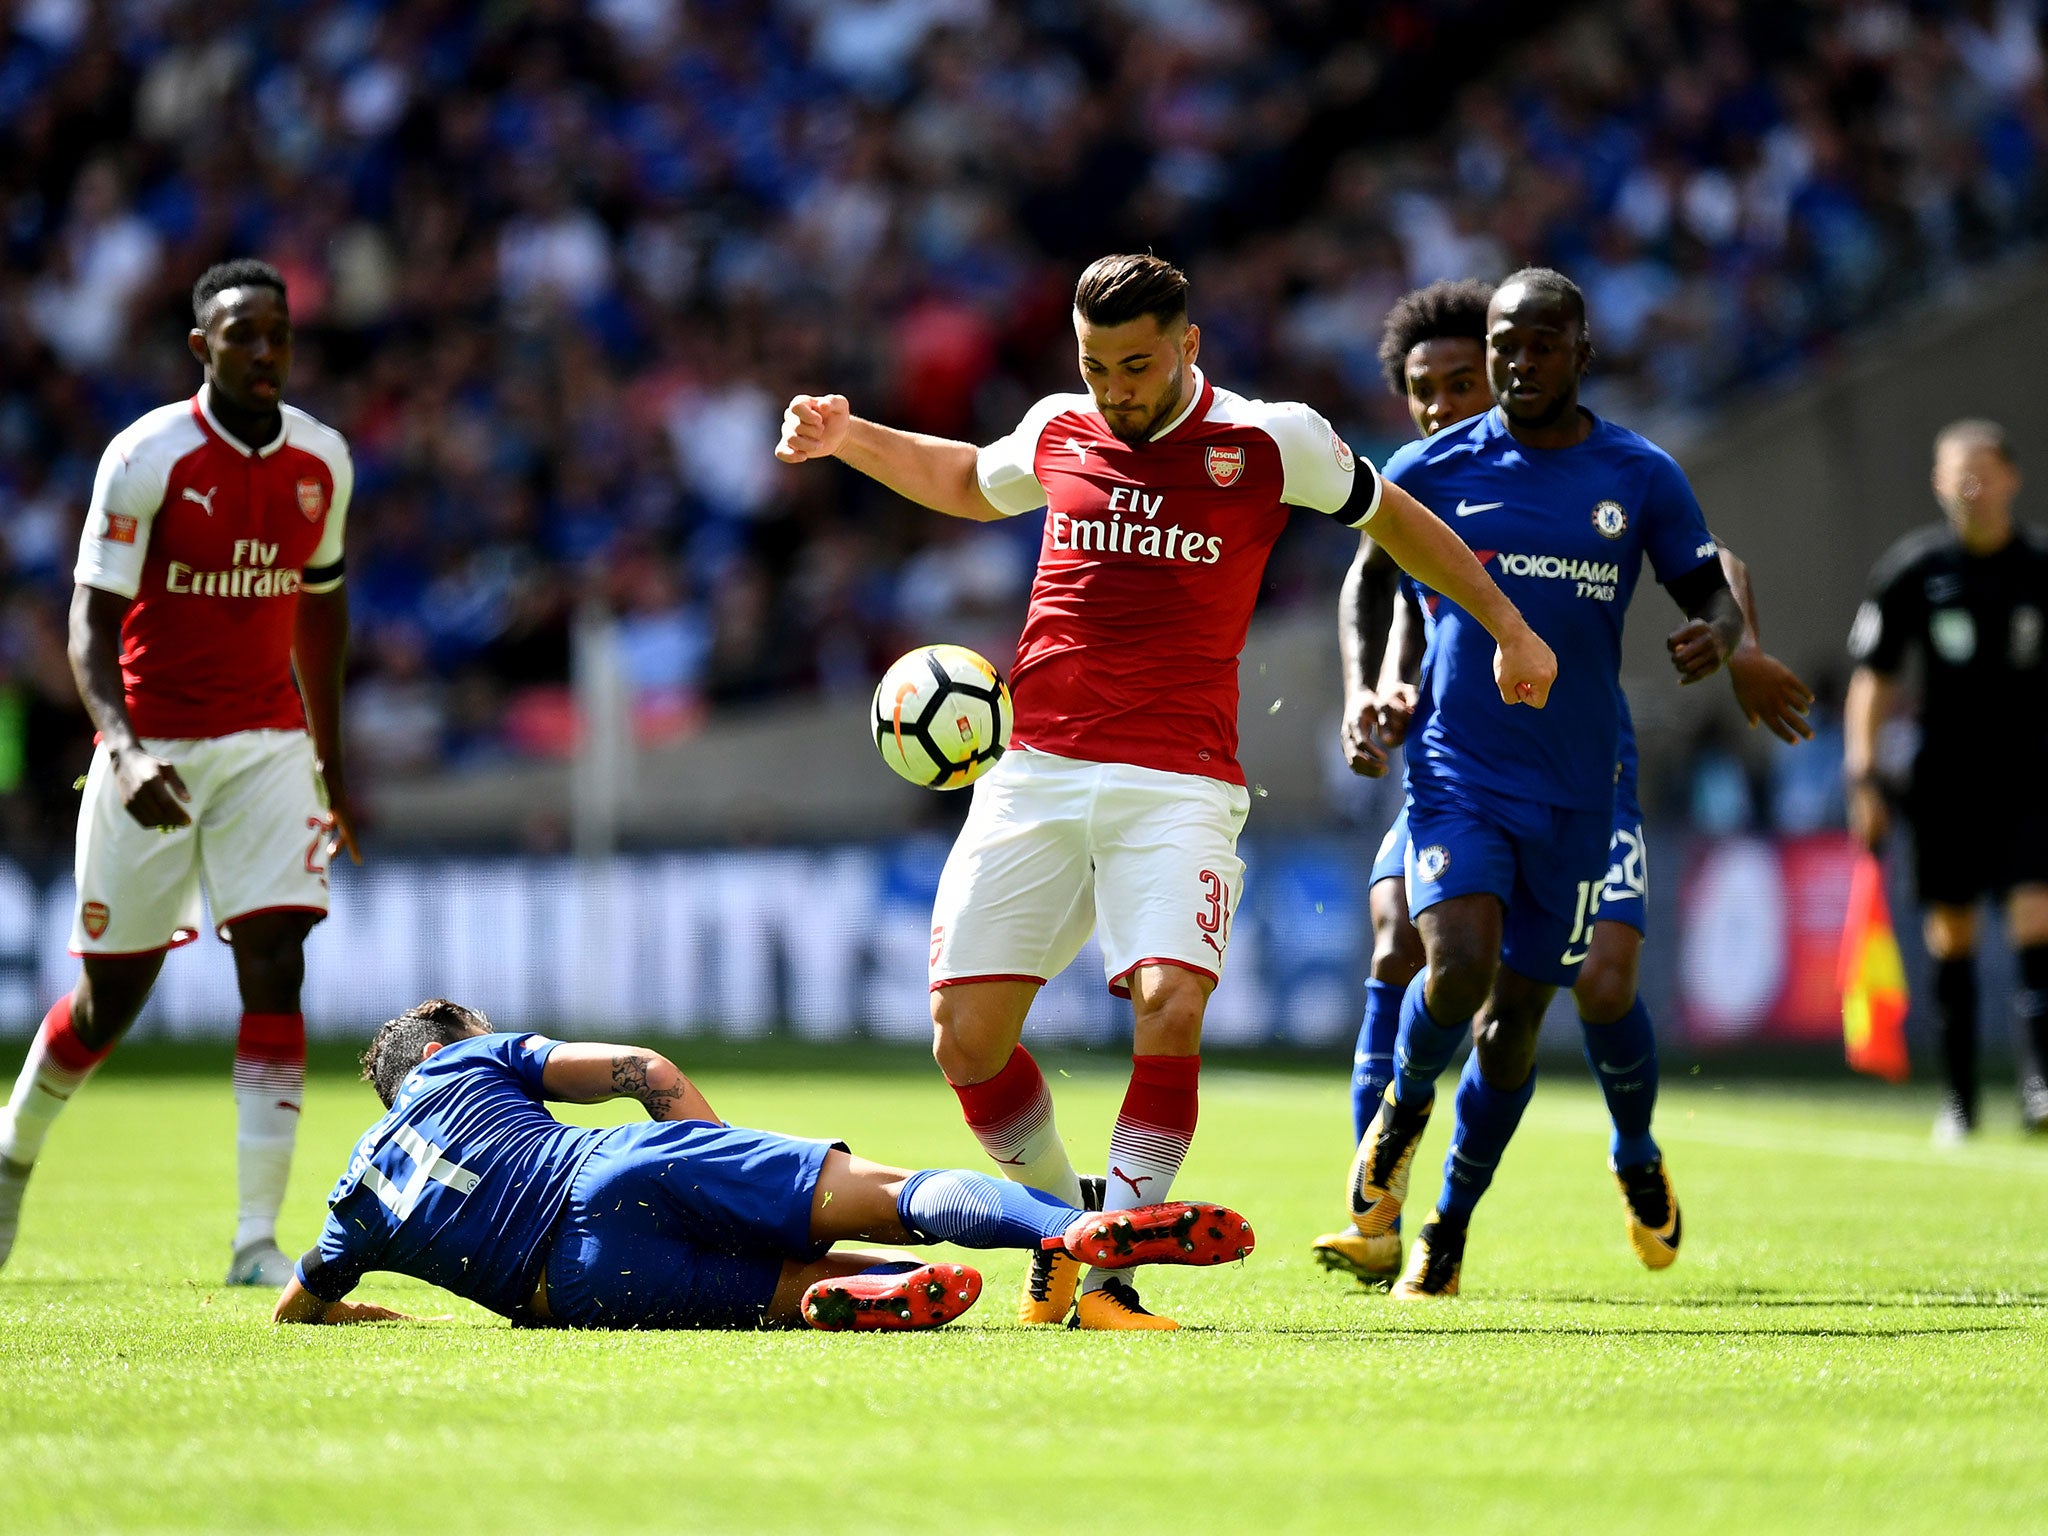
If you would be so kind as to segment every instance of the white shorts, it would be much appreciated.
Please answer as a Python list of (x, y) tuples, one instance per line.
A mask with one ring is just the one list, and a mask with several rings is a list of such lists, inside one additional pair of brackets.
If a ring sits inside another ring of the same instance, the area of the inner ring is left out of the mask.
[(84, 785), (75, 858), (77, 898), (69, 949), (78, 956), (139, 954), (174, 947), (196, 938), (202, 921), (202, 884), (221, 938), (231, 923), (262, 911), (293, 910), (325, 915), (328, 909), (327, 841), (332, 827), (317, 783), (312, 745), (305, 732), (260, 729), (209, 739), (144, 739), (144, 750), (175, 766), (189, 794), (192, 825), (167, 832), (144, 828), (123, 807), (105, 746), (97, 747)]
[(1246, 789), (1220, 780), (1117, 763), (1097, 763), (1016, 748), (974, 786), (972, 807), (940, 878), (933, 918), (930, 976), (932, 988), (980, 980), (1048, 980), (1068, 966), (1097, 925), (1111, 990), (1127, 996), (1129, 973), (1146, 964), (1171, 964), (1219, 979), (1244, 876), (1235, 845), (1250, 807)]

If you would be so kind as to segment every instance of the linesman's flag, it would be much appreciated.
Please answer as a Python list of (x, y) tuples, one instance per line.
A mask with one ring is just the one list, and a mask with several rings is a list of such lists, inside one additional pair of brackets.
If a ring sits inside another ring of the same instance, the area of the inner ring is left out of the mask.
[(1902, 1083), (1909, 1077), (1904, 1027), (1909, 1002), (1902, 960), (1885, 897), (1882, 867), (1873, 853), (1859, 852), (1852, 874), (1848, 906), (1839, 960), (1839, 975), (1847, 1062), (1852, 1069)]

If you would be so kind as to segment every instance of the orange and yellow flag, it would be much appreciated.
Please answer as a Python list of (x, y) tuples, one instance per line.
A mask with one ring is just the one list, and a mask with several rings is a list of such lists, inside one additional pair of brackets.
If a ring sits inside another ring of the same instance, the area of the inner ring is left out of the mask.
[(1852, 1069), (1897, 1082), (1908, 1080), (1908, 1063), (1904, 1027), (1908, 1006), (1908, 996), (1902, 960), (1885, 897), (1882, 866), (1874, 855), (1866, 851), (1859, 853), (1852, 874), (1849, 900), (1839, 960), (1839, 979), (1847, 1060)]

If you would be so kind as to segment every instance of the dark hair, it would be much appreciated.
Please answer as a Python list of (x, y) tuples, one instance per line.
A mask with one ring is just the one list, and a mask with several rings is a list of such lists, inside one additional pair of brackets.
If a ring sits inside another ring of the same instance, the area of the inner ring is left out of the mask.
[(1149, 253), (1111, 255), (1098, 259), (1085, 270), (1076, 285), (1073, 306), (1082, 319), (1095, 326), (1110, 327), (1122, 325), (1143, 316), (1152, 316), (1163, 326), (1186, 319), (1188, 280), (1182, 271), (1170, 263)]
[(1405, 394), (1405, 359), (1417, 344), (1439, 339), (1456, 338), (1485, 342), (1486, 314), (1494, 289), (1480, 280), (1440, 280), (1402, 296), (1388, 311), (1377, 355), (1390, 387), (1397, 394)]
[(2016, 465), (2017, 459), (2005, 429), (1999, 424), (1984, 418), (1967, 418), (1952, 422), (1940, 430), (1935, 439), (1935, 448), (1937, 452), (1951, 442), (1961, 442), (1968, 446), (1988, 448), (1999, 455), (2008, 465)]
[(422, 1062), (428, 1043), (448, 1045), (477, 1034), (494, 1032), (486, 1015), (445, 999), (426, 1000), (380, 1026), (361, 1058), (362, 1078), (372, 1084), (384, 1105), (389, 1109), (405, 1076)]
[(228, 289), (254, 286), (272, 288), (282, 301), (289, 302), (287, 285), (281, 272), (271, 264), (254, 258), (239, 258), (216, 264), (204, 271), (192, 289), (192, 308), (195, 322), (202, 330), (208, 325), (217, 297)]
[(1587, 311), (1584, 296), (1578, 285), (1562, 273), (1548, 267), (1531, 267), (1516, 271), (1501, 281), (1495, 293), (1518, 284), (1548, 295), (1562, 302), (1574, 317), (1583, 333), (1587, 327)]

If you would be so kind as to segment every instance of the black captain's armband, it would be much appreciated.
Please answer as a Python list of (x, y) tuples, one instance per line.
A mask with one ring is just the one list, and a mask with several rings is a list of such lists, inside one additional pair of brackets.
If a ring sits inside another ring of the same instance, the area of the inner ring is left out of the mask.
[(1663, 585), (1677, 604), (1688, 614), (1697, 614), (1718, 591), (1729, 589), (1728, 580), (1717, 555)]
[(309, 590), (318, 590), (331, 587), (339, 583), (345, 574), (345, 559), (339, 559), (328, 565), (303, 568), (301, 572), (302, 588)]

